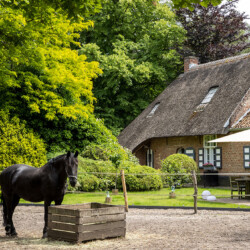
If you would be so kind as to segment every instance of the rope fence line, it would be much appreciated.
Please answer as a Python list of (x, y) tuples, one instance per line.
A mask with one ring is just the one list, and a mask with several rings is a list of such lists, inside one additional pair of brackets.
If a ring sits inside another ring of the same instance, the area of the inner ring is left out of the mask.
[[(142, 195), (146, 196), (161, 197), (165, 197), (169, 195), (168, 193), (164, 194), (147, 194), (143, 193), (139, 194), (134, 194), (129, 192), (129, 196), (142, 196)], [(202, 195), (200, 194), (196, 195), (192, 194), (182, 195), (176, 194), (176, 197), (201, 197), (202, 199)], [(76, 191), (67, 191), (67, 193), (80, 194), (88, 194), (92, 192)], [(230, 195), (220, 194), (216, 194), (216, 197), (221, 198), (227, 198), (232, 196)], [(106, 195), (106, 191), (102, 191), (104, 192), (94, 192), (91, 194), (102, 195)], [(115, 194), (115, 196), (124, 196), (123, 193), (117, 193), (119, 194)], [(250, 197), (250, 195), (245, 195), (243, 196)], [(111, 194), (112, 196), (112, 193)]]
[[(168, 176), (174, 176), (179, 175), (188, 176), (192, 176), (192, 174), (190, 173), (177, 173), (173, 174), (165, 173), (126, 173), (123, 175), (127, 176), (132, 175), (140, 176), (151, 175)], [(196, 173), (196, 175), (201, 176), (249, 176), (250, 178), (250, 173)], [(116, 175), (120, 173), (99, 172), (80, 172), (77, 174), (92, 174), (109, 175)]]

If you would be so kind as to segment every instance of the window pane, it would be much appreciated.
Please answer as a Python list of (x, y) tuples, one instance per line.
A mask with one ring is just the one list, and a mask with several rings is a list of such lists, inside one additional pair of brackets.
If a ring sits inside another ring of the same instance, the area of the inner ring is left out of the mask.
[(217, 150), (216, 148), (216, 154), (220, 154), (221, 152), (222, 151), (218, 148)]
[(247, 148), (244, 148), (244, 153), (249, 153), (249, 147), (245, 147)]

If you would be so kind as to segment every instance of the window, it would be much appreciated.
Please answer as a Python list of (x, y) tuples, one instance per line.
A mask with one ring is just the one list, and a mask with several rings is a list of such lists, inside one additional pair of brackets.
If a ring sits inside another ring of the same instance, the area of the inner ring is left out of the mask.
[(147, 118), (150, 117), (152, 117), (158, 108), (160, 104), (159, 101), (158, 104), (157, 102), (151, 111), (147, 116)]
[(152, 167), (154, 167), (154, 157), (153, 150), (152, 149), (148, 149), (147, 151), (146, 158), (146, 165)]
[(217, 168), (222, 168), (222, 149), (221, 147), (217, 147), (215, 148), (203, 148), (199, 149), (198, 154), (198, 164), (199, 168), (202, 168), (204, 163), (211, 163)]
[(244, 146), (243, 149), (243, 158), (244, 156), (243, 160), (244, 168), (250, 168), (250, 146)]
[(215, 148), (217, 145), (217, 143), (210, 143), (208, 142), (217, 138), (217, 136), (215, 135), (204, 135), (203, 138), (203, 147), (206, 148)]
[(201, 103), (201, 104), (205, 104), (209, 103), (214, 95), (218, 89), (218, 86), (214, 87), (210, 88), (210, 89), (208, 93)]
[(185, 154), (190, 157), (194, 160), (195, 160), (195, 150), (194, 149), (190, 147), (191, 148), (186, 148), (185, 150)]
[(203, 148), (201, 149), (199, 149), (198, 156), (199, 157), (198, 162), (199, 168), (202, 168), (204, 163), (212, 163), (215, 167), (220, 168), (222, 167), (222, 149), (221, 147), (217, 147), (217, 143), (209, 143), (210, 140), (216, 139), (217, 136), (215, 135), (204, 135), (203, 138)]
[(185, 149), (183, 148), (178, 148), (176, 151), (177, 154), (184, 154), (185, 153)]

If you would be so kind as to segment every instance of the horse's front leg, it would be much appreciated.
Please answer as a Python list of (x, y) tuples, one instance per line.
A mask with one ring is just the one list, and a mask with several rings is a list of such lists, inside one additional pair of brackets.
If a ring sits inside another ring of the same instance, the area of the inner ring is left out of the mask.
[(48, 208), (51, 204), (51, 201), (45, 201), (44, 204), (44, 223), (45, 221), (43, 232), (43, 238), (47, 238), (48, 222)]

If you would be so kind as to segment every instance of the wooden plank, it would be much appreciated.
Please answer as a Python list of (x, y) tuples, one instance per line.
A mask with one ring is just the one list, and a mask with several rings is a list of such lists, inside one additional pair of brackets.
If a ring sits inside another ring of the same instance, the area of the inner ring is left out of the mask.
[(126, 214), (124, 213), (120, 214), (108, 215), (97, 216), (87, 217), (80, 217), (79, 220), (79, 224), (96, 223), (100, 223), (109, 222), (125, 220), (126, 216)]
[(79, 234), (78, 233), (68, 232), (63, 231), (55, 230), (48, 229), (48, 237), (54, 239), (68, 240), (73, 241), (78, 241), (79, 237)]
[(80, 218), (78, 217), (72, 216), (68, 216), (53, 214), (49, 214), (49, 220), (47, 221), (53, 222), (57, 221), (58, 222), (62, 222), (74, 224), (79, 224), (79, 222)]
[(76, 207), (74, 208), (57, 207), (56, 207), (49, 207), (48, 210), (49, 213), (54, 214), (67, 215), (71, 216), (75, 216), (79, 217), (80, 215), (80, 211)]
[(104, 231), (113, 229), (118, 228), (125, 228), (126, 226), (126, 221), (114, 221), (116, 222), (112, 222), (97, 224), (79, 225), (78, 231), (76, 232), (83, 233), (81, 232), (94, 231), (99, 231), (104, 230)]
[(79, 228), (81, 225), (72, 224), (66, 223), (52, 222), (48, 222), (48, 225), (49, 229), (55, 229), (64, 231), (79, 232)]
[(78, 233), (93, 231), (107, 230), (117, 228), (121, 228), (126, 227), (126, 222), (124, 221), (116, 221), (118, 222), (113, 222), (98, 224), (79, 225), (70, 224), (54, 222), (49, 222), (48, 225), (49, 229), (53, 230), (57, 230), (73, 232)]
[(125, 237), (126, 231), (126, 229), (124, 228), (116, 228), (103, 231), (105, 230), (100, 231), (88, 232), (80, 233), (79, 236), (79, 242), (92, 240), (96, 240), (109, 238), (120, 237)]
[(80, 217), (94, 216), (103, 215), (117, 214), (124, 213), (125, 211), (124, 205), (119, 207), (114, 207), (98, 208), (90, 209), (80, 210)]

